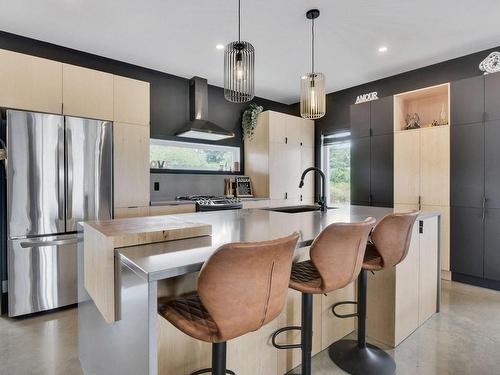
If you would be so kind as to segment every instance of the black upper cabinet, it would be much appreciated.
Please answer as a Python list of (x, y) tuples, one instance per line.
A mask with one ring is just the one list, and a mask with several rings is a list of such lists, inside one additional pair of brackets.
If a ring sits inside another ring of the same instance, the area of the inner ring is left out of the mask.
[(451, 179), (450, 183), (451, 203), (452, 206), (472, 207), (482, 207), (484, 192), (484, 127), (483, 123), (465, 125), (451, 125)]
[(500, 75), (499, 73), (484, 75), (485, 87), (485, 120), (489, 121), (494, 120), (500, 119)]
[(484, 243), (482, 209), (478, 208), (451, 207), (451, 271), (459, 273), (482, 278), (484, 273), (483, 271), (484, 253)]
[(392, 134), (393, 132), (394, 123), (393, 96), (389, 96), (371, 102), (371, 134), (374, 135)]
[(500, 209), (488, 209), (485, 216), (484, 237), (484, 277), (491, 280), (500, 281)]
[(364, 137), (362, 138), (355, 138), (351, 140), (351, 179), (350, 183), (351, 189), (351, 204), (358, 205), (369, 205), (370, 197), (370, 137)]
[(350, 110), (350, 123), (351, 137), (354, 138), (365, 137), (370, 136), (370, 102), (364, 103), (351, 105)]
[(393, 203), (393, 182), (394, 176), (393, 172), (394, 148), (394, 139), (393, 134), (388, 134), (384, 135), (379, 135), (371, 137), (371, 179), (370, 177), (371, 186), (372, 206), (380, 206), (391, 207)]
[(480, 76), (452, 82), (450, 88), (451, 120), (452, 126), (463, 124), (482, 122), (483, 120), (485, 108), (485, 86), (483, 76)]
[(485, 149), (484, 147), (485, 163), (484, 167), (485, 171), (485, 190), (486, 204), (488, 208), (500, 208), (500, 120), (485, 122)]

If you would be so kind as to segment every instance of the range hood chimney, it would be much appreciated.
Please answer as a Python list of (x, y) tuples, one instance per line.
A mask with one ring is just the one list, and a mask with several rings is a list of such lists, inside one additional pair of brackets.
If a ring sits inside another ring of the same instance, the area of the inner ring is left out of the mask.
[(208, 120), (208, 86), (206, 78), (194, 77), (190, 81), (189, 93), (190, 95), (190, 121), (175, 134), (177, 136), (182, 137), (216, 141), (234, 137), (235, 134), (213, 123)]

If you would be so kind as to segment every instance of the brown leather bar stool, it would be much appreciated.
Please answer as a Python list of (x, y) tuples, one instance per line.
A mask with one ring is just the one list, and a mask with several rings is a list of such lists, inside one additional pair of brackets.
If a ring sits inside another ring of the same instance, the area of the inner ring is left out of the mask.
[(274, 319), (281, 313), (287, 298), (288, 284), (294, 253), (299, 236), (295, 233), (287, 237), (270, 241), (250, 243), (234, 243), (221, 246), (204, 265), (199, 275), (197, 293), (170, 300), (160, 300), (158, 306), (159, 314), (184, 333), (199, 340), (212, 343), (212, 368), (197, 371), (192, 374), (211, 373), (215, 375), (235, 374), (226, 368), (226, 341), (257, 330)]
[[(396, 365), (392, 357), (378, 347), (366, 343), (366, 316), (367, 294), (367, 271), (378, 271), (395, 266), (405, 259), (409, 249), (413, 226), (418, 215), (418, 211), (409, 213), (387, 215), (375, 226), (365, 252), (362, 269), (358, 279), (358, 295), (357, 302), (345, 301), (334, 304), (332, 308), (333, 313), (339, 318), (358, 317), (357, 341), (343, 339), (336, 342), (329, 347), (329, 355), (333, 362), (343, 370), (353, 375), (393, 375), (396, 371)], [(335, 307), (347, 304), (357, 304), (357, 314), (339, 314), (335, 312)]]
[[(334, 223), (325, 228), (316, 238), (310, 248), (310, 260), (293, 263), (289, 287), (302, 293), (301, 320), (301, 326), (284, 327), (276, 331), (272, 337), (272, 344), (279, 349), (287, 349), (302, 348), (302, 375), (310, 375), (312, 355), (313, 294), (324, 294), (344, 287), (356, 279), (361, 269), (364, 255), (369, 234), (376, 220), (368, 217), (365, 221), (358, 223)], [(301, 330), (301, 344), (276, 344), (277, 336), (281, 333), (289, 330)]]

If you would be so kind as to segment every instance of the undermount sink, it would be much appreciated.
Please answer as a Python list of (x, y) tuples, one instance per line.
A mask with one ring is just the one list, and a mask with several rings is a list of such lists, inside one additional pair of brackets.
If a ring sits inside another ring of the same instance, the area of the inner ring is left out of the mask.
[(320, 211), (321, 207), (317, 205), (300, 205), (298, 206), (277, 207), (271, 208), (264, 208), (264, 210), (286, 213), (298, 213), (316, 211)]

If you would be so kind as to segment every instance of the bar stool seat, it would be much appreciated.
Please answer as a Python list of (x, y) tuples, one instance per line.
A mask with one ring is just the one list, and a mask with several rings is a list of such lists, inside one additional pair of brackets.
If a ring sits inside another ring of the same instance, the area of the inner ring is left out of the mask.
[(219, 331), (217, 325), (204, 306), (197, 292), (192, 294), (183, 296), (171, 301), (168, 297), (158, 300), (158, 311), (160, 315), (169, 321), (178, 329), (190, 336), (199, 340), (210, 342), (216, 342), (219, 335)]
[(289, 287), (303, 293), (319, 294), (322, 293), (322, 289), (321, 285), (322, 283), (321, 276), (318, 270), (310, 260), (306, 260), (308, 261), (297, 262), (293, 264), (289, 283)]
[(363, 262), (363, 269), (370, 271), (381, 271), (384, 267), (383, 263), (383, 259), (376, 247), (372, 242), (367, 245)]

